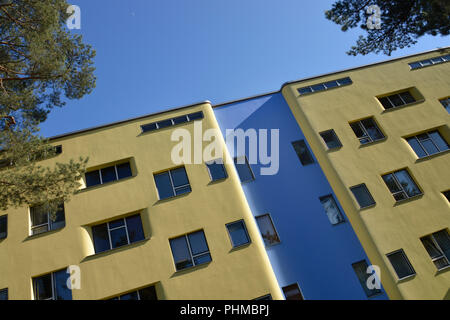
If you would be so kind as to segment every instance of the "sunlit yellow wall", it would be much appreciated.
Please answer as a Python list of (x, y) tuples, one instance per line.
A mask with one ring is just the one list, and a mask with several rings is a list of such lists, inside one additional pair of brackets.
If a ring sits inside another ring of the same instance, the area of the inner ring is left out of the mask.
[[(270, 293), (274, 299), (284, 299), (275, 278), (253, 217), (248, 206), (232, 163), (226, 164), (229, 178), (221, 182), (211, 183), (205, 163), (185, 165), (193, 192), (169, 200), (159, 201), (152, 173), (175, 167), (170, 158), (172, 146), (177, 143), (169, 141), (174, 128), (184, 128), (193, 133), (194, 124), (190, 123), (147, 133), (141, 134), (140, 125), (202, 110), (205, 116), (202, 122), (203, 128), (218, 128), (209, 102), (148, 117), (60, 138), (51, 142), (56, 145), (61, 144), (64, 152), (52, 160), (47, 160), (42, 164), (51, 164), (57, 161), (63, 162), (79, 156), (89, 156), (89, 169), (130, 157), (134, 173), (133, 177), (80, 191), (70, 202), (65, 204), (66, 226), (61, 230), (29, 238), (30, 221), (28, 208), (8, 209), (8, 237), (0, 243), (0, 288), (9, 287), (9, 299), (33, 299), (31, 278), (77, 264), (81, 270), (81, 289), (72, 291), (73, 299), (103, 299), (156, 283), (159, 297), (163, 299), (253, 299)], [(91, 235), (90, 225), (120, 217), (133, 212), (140, 212), (147, 240), (93, 256), (94, 251)], [(168, 238), (203, 229), (213, 258), (211, 263), (176, 273)], [(252, 241), (250, 245), (237, 250), (232, 248), (225, 224), (244, 218)]]
[[(450, 116), (438, 100), (450, 95), (450, 62), (411, 71), (407, 63), (445, 54), (438, 51), (406, 58), (287, 84), (283, 87), (282, 92), (347, 214), (372, 263), (380, 266), (382, 282), (391, 299), (444, 299), (450, 287), (450, 269), (438, 272), (419, 238), (443, 229), (450, 227), (450, 205), (441, 192), (450, 189), (450, 153), (445, 153), (426, 159), (419, 160), (406, 141), (401, 137), (439, 127), (446, 140), (450, 142), (449, 125)], [(393, 197), (381, 177), (382, 174), (407, 167), (424, 193), (422, 197), (396, 205)], [(370, 116), (374, 117), (388, 139), (362, 147), (348, 123)], [(415, 86), (425, 99), (409, 106), (385, 112), (376, 96)], [(395, 272), (385, 254), (403, 248), (416, 272), (414, 277), (398, 282)], [(354, 84), (307, 95), (299, 96), (298, 88), (341, 78), (350, 76)], [(362, 183), (366, 184), (376, 202), (376, 206), (360, 210), (349, 188)], [(337, 150), (329, 151), (318, 133), (333, 128), (344, 146)]]

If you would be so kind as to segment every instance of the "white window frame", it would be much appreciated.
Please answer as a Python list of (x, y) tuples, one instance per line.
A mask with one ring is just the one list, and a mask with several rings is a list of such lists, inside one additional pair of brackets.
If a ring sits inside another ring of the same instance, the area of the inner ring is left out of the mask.
[[(392, 192), (389, 188), (388, 186), (387, 186), (392, 195), (397, 202), (399, 201), (403, 201), (409, 199), (414, 198), (423, 194), (422, 190), (413, 178), (407, 169), (401, 169), (390, 173), (382, 175), (382, 179), (384, 176), (392, 176), (395, 184), (400, 190), (401, 191)], [(395, 173), (405, 171), (408, 175), (409, 177), (418, 189), (419, 189), (420, 193), (418, 194), (410, 197), (395, 175)], [(395, 197), (395, 195), (399, 194), (403, 193), (406, 197), (404, 199), (398, 200)], [(387, 185), (385, 181), (383, 180), (383, 182)]]
[[(439, 244), (434, 237), (434, 234), (436, 233), (434, 233), (424, 237), (422, 238), (426, 238), (429, 237), (435, 246), (439, 251), (441, 254), (439, 257), (433, 258), (432, 259), (430, 255), (431, 260), (436, 268), (440, 271), (441, 270), (446, 269), (450, 267), (450, 257), (447, 257), (442, 249)], [(443, 259), (447, 262), (447, 265), (441, 268), (437, 268), (435, 261), (440, 260)], [(438, 231), (438, 232), (443, 231), (446, 229)]]
[[(398, 280), (403, 280), (412, 277), (416, 275), (416, 272), (409, 260), (406, 254), (403, 249), (399, 249), (399, 250), (394, 251), (386, 255), (391, 265)], [(410, 275), (405, 276), (401, 278), (398, 275), (392, 262), (389, 258), (389, 256), (396, 254), (398, 253), (401, 253), (404, 259), (410, 268), (412, 272)]]
[[(410, 145), (413, 150), (419, 158), (423, 158), (426, 157), (440, 153), (448, 150), (450, 149), (443, 150), (442, 151), (436, 143), (435, 143), (430, 134), (430, 133), (437, 132), (442, 139), (442, 140), (446, 142), (446, 141), (439, 131), (440, 130), (431, 130), (433, 131), (428, 131), (417, 135), (411, 136), (406, 138), (408, 143), (409, 144), (408, 140), (414, 138), (422, 149), (426, 155), (422, 157), (419, 157), (411, 145)], [(423, 134), (427, 135), (427, 139), (424, 140), (427, 141), (431, 141), (431, 143), (435, 146), (438, 151), (437, 153), (430, 154), (424, 146), (418, 136), (422, 134)]]
[[(181, 271), (197, 266), (199, 264), (196, 264), (194, 258), (208, 254), (210, 255), (212, 262), (212, 259), (209, 246), (207, 242), (206, 236), (203, 229), (196, 231), (177, 237), (169, 239), (172, 240), (178, 239), (184, 237), (186, 241), (188, 248), (189, 254), (191, 259), (192, 265), (191, 267), (183, 268), (178, 270), (176, 266), (177, 262), (175, 260), (173, 256), (173, 250), (172, 252), (172, 256), (174, 263), (176, 272)], [(192, 250), (188, 236), (189, 235), (194, 234), (200, 232), (204, 232), (203, 233), (205, 240), (206, 245), (208, 249), (208, 250), (199, 254), (193, 255)]]
[(34, 300), (36, 300), (36, 292), (35, 281), (38, 277), (39, 278), (49, 275), (47, 274), (50, 274), (52, 291), (52, 298), (42, 299), (42, 301), (56, 300), (55, 293), (55, 279), (54, 281), (55, 273), (63, 270), (65, 269), (62, 269), (60, 270), (55, 271), (39, 276), (33, 278), (33, 290)]

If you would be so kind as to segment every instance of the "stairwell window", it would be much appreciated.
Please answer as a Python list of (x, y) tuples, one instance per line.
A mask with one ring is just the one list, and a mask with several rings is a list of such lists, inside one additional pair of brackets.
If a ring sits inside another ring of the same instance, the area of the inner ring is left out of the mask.
[(364, 184), (359, 184), (361, 185), (354, 186), (350, 188), (352, 192), (360, 207), (360, 208), (364, 208), (369, 207), (376, 204), (366, 185)]
[(114, 181), (123, 179), (132, 176), (132, 172), (130, 162), (126, 162), (124, 163), (118, 164), (106, 167), (98, 170), (90, 171), (85, 173), (86, 187), (90, 187), (103, 184)]
[(170, 240), (170, 244), (175, 265), (177, 271), (202, 264), (210, 262), (212, 259), (210, 254), (209, 249), (203, 230), (195, 232), (175, 238)]
[(145, 238), (140, 214), (136, 214), (128, 217), (118, 219), (98, 225), (92, 226), (92, 230), (95, 253), (99, 253), (139, 241)]
[(71, 290), (67, 286), (67, 282), (70, 275), (68, 274), (66, 269), (65, 269), (54, 272), (45, 275), (33, 278), (34, 300), (72, 300), (72, 294)]
[(299, 159), (303, 166), (310, 165), (308, 164), (312, 164), (315, 162), (313, 157), (307, 146), (305, 141), (303, 140), (298, 140), (300, 141), (296, 141), (292, 142), (292, 145)]
[(342, 145), (334, 130), (332, 129), (325, 131), (320, 133), (321, 136), (328, 148), (328, 149), (332, 149), (342, 147)]
[(65, 227), (65, 213), (64, 204), (62, 203), (58, 205), (58, 210), (54, 216), (48, 211), (46, 207), (42, 205), (30, 207), (31, 227), (31, 235), (39, 234), (54, 230), (57, 230)]
[(367, 273), (368, 264), (365, 260), (360, 261), (352, 264), (352, 266), (357, 277), (367, 297), (371, 297), (380, 293), (381, 293), (381, 290), (376, 288), (370, 289), (368, 288), (367, 283), (368, 278), (372, 275), (371, 273)]
[(448, 231), (445, 229), (427, 236), (421, 238), (421, 241), (429, 255), (432, 261), (438, 270), (442, 270), (450, 266), (450, 237)]
[(241, 182), (247, 182), (255, 180), (255, 177), (251, 168), (249, 164), (246, 156), (242, 156), (238, 157), (234, 157), (234, 163), (239, 176)]
[(370, 143), (384, 139), (385, 137), (374, 120), (373, 118), (367, 118), (362, 120), (351, 123), (350, 122), (350, 126), (358, 139), (359, 139), (361, 145)]
[(244, 220), (240, 220), (226, 225), (227, 230), (233, 247), (234, 248), (245, 245), (249, 243), (250, 243), (250, 238), (247, 231)]
[(406, 138), (407, 141), (416, 154), (420, 158), (426, 157), (434, 154), (446, 151), (450, 148), (448, 144), (441, 135), (437, 129), (432, 131), (426, 132), (412, 137)]
[(406, 169), (402, 169), (395, 172), (384, 175), (382, 177), (387, 186), (391, 192), (395, 200), (399, 201), (414, 197), (423, 194), (419, 188), (410, 175)]
[(191, 192), (191, 188), (185, 168), (186, 167), (182, 167), (170, 170), (158, 174), (154, 174), (154, 177), (160, 200)]
[(320, 197), (319, 199), (326, 213), (331, 224), (334, 225), (341, 223), (345, 221), (343, 216), (333, 196), (332, 195), (328, 195), (326, 196)]
[(211, 181), (215, 181), (222, 180), (227, 178), (227, 173), (222, 159), (217, 159), (219, 160), (214, 160), (206, 163), (211, 180)]
[(281, 242), (272, 220), (269, 214), (266, 214), (255, 217), (257, 223), (262, 237), (266, 246), (271, 246), (277, 244)]
[(399, 93), (383, 97), (379, 97), (378, 99), (383, 106), (386, 110), (399, 107), (410, 104), (416, 102), (416, 100), (409, 90), (406, 90)]

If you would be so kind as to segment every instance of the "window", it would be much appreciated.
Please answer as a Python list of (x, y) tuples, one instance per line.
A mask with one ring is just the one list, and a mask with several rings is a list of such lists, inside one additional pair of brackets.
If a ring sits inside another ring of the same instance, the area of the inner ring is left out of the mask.
[(371, 206), (375, 204), (375, 202), (365, 184), (361, 184), (350, 188), (352, 192), (360, 207), (361, 208), (363, 208)]
[(350, 124), (350, 125), (356, 136), (359, 140), (361, 145), (374, 142), (385, 138), (385, 137), (377, 125), (373, 118), (367, 118), (360, 121), (354, 122)]
[(352, 84), (352, 80), (348, 77), (340, 79), (331, 81), (317, 84), (310, 86), (303, 87), (298, 89), (298, 92), (302, 95), (310, 93), (314, 93), (320, 91), (322, 91), (334, 88)]
[(245, 222), (241, 220), (226, 225), (230, 238), (233, 248), (237, 247), (250, 243), (250, 238), (246, 229)]
[(415, 152), (419, 158), (421, 158), (441, 152), (448, 150), (450, 145), (445, 141), (437, 130), (432, 131), (417, 135), (406, 139), (411, 147)]
[(405, 91), (395, 94), (383, 97), (379, 97), (378, 99), (386, 110), (389, 109), (398, 107), (412, 103), (416, 101), (416, 100), (412, 95), (409, 90), (405, 90)]
[(72, 300), (72, 294), (71, 290), (67, 286), (67, 281), (70, 276), (66, 269), (54, 272), (41, 276), (33, 278), (33, 282), (34, 296), (35, 300)]
[(221, 180), (227, 178), (227, 173), (223, 163), (223, 159), (218, 159), (220, 160), (216, 160), (209, 162), (206, 163), (207, 168), (211, 178), (211, 181)]
[(333, 196), (332, 195), (328, 195), (320, 198), (319, 197), (320, 201), (321, 202), (331, 224), (334, 225), (344, 222), (344, 218), (338, 207), (336, 202)]
[(64, 204), (62, 203), (58, 205), (58, 210), (54, 216), (47, 210), (45, 206), (41, 205), (39, 206), (35, 206), (30, 208), (31, 223), (31, 235), (34, 235), (44, 233), (53, 230), (62, 229), (65, 225), (65, 215)]
[(397, 275), (400, 280), (413, 275), (416, 274), (406, 255), (402, 249), (399, 250), (391, 253), (387, 255), (387, 256), (393, 267)]
[(119, 219), (98, 225), (93, 226), (92, 230), (95, 252), (98, 253), (112, 249), (139, 241), (144, 239), (144, 234), (140, 214), (136, 214), (128, 217)]
[(210, 262), (212, 260), (203, 230), (195, 232), (182, 236), (170, 240), (170, 244), (176, 268), (177, 271), (202, 264)]
[(86, 187), (90, 187), (92, 186), (99, 185), (114, 181), (123, 179), (132, 176), (132, 171), (129, 162), (119, 164), (103, 168), (99, 170), (92, 171), (85, 173), (86, 183)]
[(429, 59), (418, 61), (411, 63), (409, 63), (410, 68), (412, 69), (416, 69), (432, 65), (446, 62), (450, 61), (450, 55), (444, 55), (446, 56), (441, 56)]
[(371, 274), (367, 272), (368, 265), (366, 261), (364, 260), (363, 260), (356, 263), (352, 264), (353, 269), (356, 274), (361, 285), (367, 296), (368, 297), (381, 293), (381, 290), (376, 288), (370, 289), (369, 289), (367, 285), (367, 281)]
[(450, 266), (450, 237), (448, 231), (444, 229), (431, 235), (427, 236), (421, 238), (422, 243), (427, 251), (430, 257), (438, 270), (446, 268)]
[(247, 159), (244, 155), (240, 157), (235, 157), (234, 160), (235, 166), (239, 176), (239, 177), (242, 183), (243, 182), (253, 181), (255, 178)]
[(337, 148), (342, 147), (342, 145), (335, 132), (333, 129), (319, 133), (329, 149)]
[(186, 171), (184, 167), (174, 169), (170, 170), (154, 175), (155, 182), (157, 187), (160, 200), (168, 198), (186, 193), (191, 192), (191, 188), (189, 182)]
[(265, 215), (258, 216), (255, 218), (259, 228), (262, 237), (266, 246), (269, 246), (277, 244), (281, 242), (279, 238), (278, 234), (275, 228), (272, 220), (269, 214), (263, 214)]
[(160, 129), (176, 125), (202, 119), (204, 118), (203, 112), (199, 111), (201, 112), (197, 112), (177, 117), (169, 119), (167, 119), (143, 125), (141, 127), (143, 133)]
[(398, 171), (388, 174), (382, 176), (382, 177), (392, 194), (395, 200), (398, 201), (406, 199), (422, 194), (421, 190), (419, 188), (413, 180), (406, 169), (403, 169)]
[(450, 203), (450, 190), (446, 190), (448, 191), (444, 191), (443, 194)]
[(282, 289), (285, 296), (286, 300), (304, 300), (303, 296), (297, 283), (283, 287)]
[(271, 294), (269, 294), (253, 299), (254, 301), (263, 300), (273, 300)]
[(8, 300), (8, 289), (6, 288), (2, 289), (0, 289), (0, 301), (4, 300)]
[(7, 215), (2, 215), (4, 216), (0, 216), (0, 239), (3, 239), (7, 238)]
[(440, 100), (440, 102), (444, 107), (447, 111), (449, 114), (450, 112), (450, 97), (448, 97), (448, 98)]
[(293, 142), (292, 143), (295, 151), (303, 166), (314, 163), (314, 159), (307, 146), (304, 140), (301, 140)]
[(148, 286), (150, 287), (143, 288), (139, 290), (130, 292), (110, 299), (108, 300), (158, 300), (156, 292), (155, 286)]

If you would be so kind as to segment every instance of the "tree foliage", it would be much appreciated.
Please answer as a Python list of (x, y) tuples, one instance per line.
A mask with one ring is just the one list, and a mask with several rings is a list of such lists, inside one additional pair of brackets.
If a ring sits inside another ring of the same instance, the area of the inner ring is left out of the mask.
[[(417, 42), (418, 38), (424, 35), (431, 35), (435, 36), (439, 35), (446, 36), (450, 34), (450, 0), (339, 0), (333, 4), (331, 9), (325, 12), (326, 18), (341, 26), (342, 32), (359, 26), (366, 32), (365, 36), (360, 35), (355, 45), (346, 53), (352, 55), (384, 52), (383, 53), (389, 55), (394, 51), (399, 48), (409, 47)], [(367, 6), (376, 5), (381, 9), (381, 25), (379, 29), (369, 29), (367, 25), (367, 20), (373, 13), (367, 13)]]
[(68, 201), (71, 195), (80, 187), (79, 182), (85, 169), (87, 159), (71, 160), (67, 163), (57, 163), (51, 167), (43, 160), (56, 155), (49, 141), (37, 135), (39, 123), (45, 121), (52, 108), (65, 106), (65, 99), (79, 99), (93, 90), (95, 83), (93, 60), (95, 52), (90, 46), (83, 43), (81, 36), (70, 31), (66, 26), (68, 3), (64, 0), (0, 0), (0, 210), (18, 206), (42, 204), (53, 211), (57, 209), (57, 201)]

